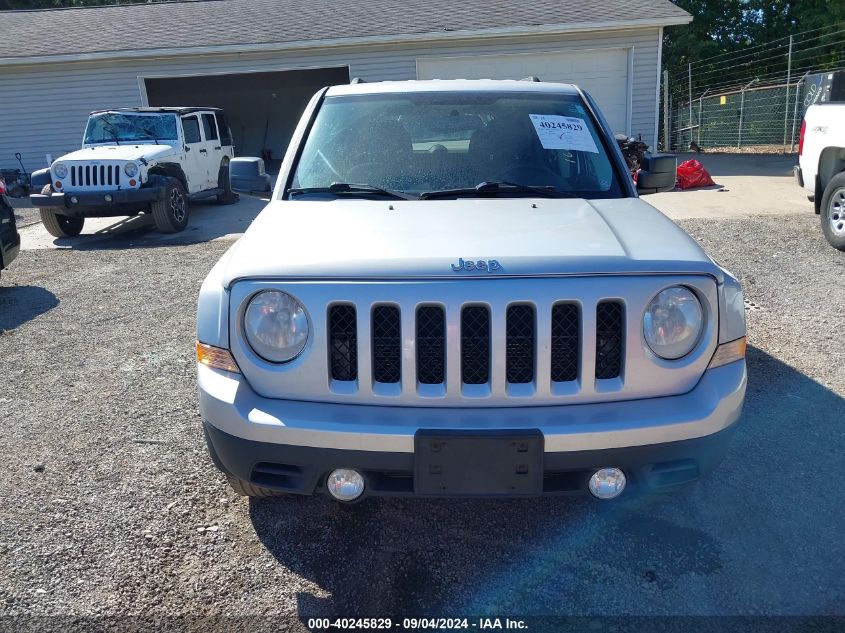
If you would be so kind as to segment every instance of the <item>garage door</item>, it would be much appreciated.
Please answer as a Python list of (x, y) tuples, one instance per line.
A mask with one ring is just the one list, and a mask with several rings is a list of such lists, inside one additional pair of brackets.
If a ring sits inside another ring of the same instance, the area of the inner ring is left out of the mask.
[(576, 51), (558, 51), (537, 53), (426, 58), (417, 59), (417, 74), (419, 79), (519, 79), (534, 75), (543, 81), (575, 83), (590, 93), (596, 100), (614, 131), (628, 133), (629, 95), (629, 74), (628, 49), (613, 48)]
[(319, 68), (279, 71), (169, 77), (144, 78), (147, 104), (151, 106), (210, 106), (223, 108), (226, 112), (234, 139), (236, 155), (263, 156), (269, 161), (268, 168), (273, 169), (283, 157), (294, 129), (310, 98), (321, 88), (328, 85), (349, 83), (348, 66), (333, 68)]

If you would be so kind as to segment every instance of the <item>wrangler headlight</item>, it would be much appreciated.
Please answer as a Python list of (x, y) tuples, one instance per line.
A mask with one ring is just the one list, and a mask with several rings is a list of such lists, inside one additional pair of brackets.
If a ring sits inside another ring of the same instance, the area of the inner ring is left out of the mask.
[(66, 165), (62, 163), (55, 163), (53, 166), (53, 172), (57, 179), (64, 180), (68, 175), (68, 169)]
[(288, 362), (298, 356), (304, 348), (309, 334), (309, 323), (303, 306), (293, 297), (285, 292), (274, 290), (267, 290), (258, 293), (250, 300), (244, 316), (244, 328), (247, 341), (256, 354), (268, 361), (276, 363)]
[(704, 323), (704, 315), (700, 301), (690, 289), (682, 286), (673, 286), (662, 291), (655, 296), (648, 305), (644, 316), (643, 325), (644, 336), (648, 345), (655, 354), (664, 359), (671, 360), (679, 359), (690, 353), (699, 341)]
[(125, 174), (130, 178), (134, 178), (138, 173), (138, 164), (131, 162), (125, 164), (124, 169)]

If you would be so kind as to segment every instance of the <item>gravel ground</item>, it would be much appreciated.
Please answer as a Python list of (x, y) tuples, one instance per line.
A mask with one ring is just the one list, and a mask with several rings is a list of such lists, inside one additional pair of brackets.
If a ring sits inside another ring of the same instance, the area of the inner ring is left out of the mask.
[(301, 628), (308, 617), (330, 614), (450, 615), (454, 613), (561, 614), (845, 614), (841, 566), (845, 552), (840, 530), (845, 492), (840, 485), (845, 412), (841, 333), (845, 330), (845, 284), (828, 281), (845, 277), (845, 255), (827, 247), (813, 214), (725, 221), (687, 221), (682, 224), (745, 283), (750, 306), (749, 390), (745, 417), (725, 464), (708, 478), (679, 494), (605, 504), (579, 499), (492, 502), (376, 500), (345, 508), (318, 497), (249, 501), (235, 496), (210, 464), (201, 435), (196, 401), (192, 344), (196, 296), (201, 279), (228, 245), (220, 242), (166, 247), (27, 251), (3, 275), (0, 300), (0, 346), (4, 378), (0, 390), (0, 615), (272, 616), (273, 628)]
[(40, 222), (40, 217), (38, 209), (30, 206), (29, 198), (10, 198), (9, 200), (14, 210), (17, 225), (19, 229), (34, 223)]

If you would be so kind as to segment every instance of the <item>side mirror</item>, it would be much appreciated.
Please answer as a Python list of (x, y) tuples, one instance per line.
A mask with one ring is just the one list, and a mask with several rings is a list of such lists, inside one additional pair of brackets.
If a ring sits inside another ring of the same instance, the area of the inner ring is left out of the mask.
[(674, 190), (676, 181), (677, 159), (676, 155), (663, 153), (645, 155), (641, 164), (641, 168), (637, 176), (637, 192), (642, 195)]

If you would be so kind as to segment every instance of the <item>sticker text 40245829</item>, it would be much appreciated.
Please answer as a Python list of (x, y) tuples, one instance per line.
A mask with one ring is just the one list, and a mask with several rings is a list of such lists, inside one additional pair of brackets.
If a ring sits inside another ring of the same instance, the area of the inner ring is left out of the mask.
[(540, 141), (544, 149), (553, 150), (572, 150), (599, 153), (593, 137), (584, 120), (577, 117), (569, 117), (557, 115), (530, 114), (530, 118)]

